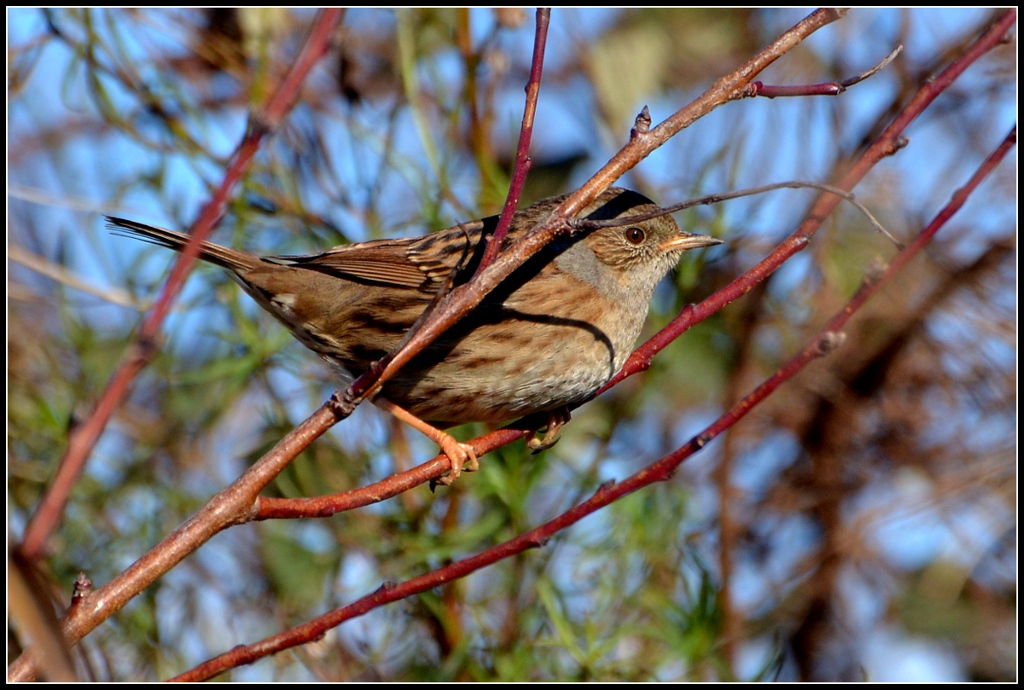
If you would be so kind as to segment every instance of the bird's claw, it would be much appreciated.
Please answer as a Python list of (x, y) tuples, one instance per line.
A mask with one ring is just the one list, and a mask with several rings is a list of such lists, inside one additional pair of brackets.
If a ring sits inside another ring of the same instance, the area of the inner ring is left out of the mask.
[(462, 471), (473, 472), (479, 470), (479, 462), (475, 450), (472, 445), (458, 442), (453, 437), (445, 435), (448, 437), (440, 440), (441, 451), (449, 458), (450, 468), (449, 473), (436, 479), (432, 483), (447, 486), (452, 485), (459, 477)]
[(538, 435), (538, 431), (526, 431), (526, 444), (532, 454), (536, 454), (555, 445), (559, 439), (562, 426), (570, 420), (570, 413), (567, 407), (563, 406), (549, 412), (547, 429), (543, 435)]

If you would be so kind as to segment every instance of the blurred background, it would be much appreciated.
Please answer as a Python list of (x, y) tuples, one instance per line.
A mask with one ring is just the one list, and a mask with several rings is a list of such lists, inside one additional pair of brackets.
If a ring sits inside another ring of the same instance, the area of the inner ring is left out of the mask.
[[(684, 466), (672, 481), (628, 497), (535, 549), (439, 589), (348, 622), (318, 642), (232, 672), (233, 680), (752, 680), (1011, 681), (1016, 679), (1016, 162), (1011, 155), (915, 262), (853, 319), (843, 348), (813, 364)], [(248, 120), (294, 59), (315, 16), (310, 10), (8, 10), (8, 535), (17, 542), (65, 450), (68, 430), (84, 418), (120, 360), (175, 257), (171, 252), (108, 234), (103, 213), (185, 230), (216, 186)], [(520, 441), (482, 459), (482, 470), (433, 495), (425, 486), (375, 506), (322, 520), (265, 522), (233, 528), (215, 538), (86, 639), (76, 651), (84, 678), (156, 681), (337, 607), (390, 582), (407, 579), (520, 534), (682, 445), (806, 343), (893, 247), (847, 204), (830, 218), (808, 248), (748, 295), (678, 339), (647, 370), (576, 412), (557, 447), (533, 457)], [(299, 103), (238, 186), (213, 240), (263, 254), (300, 254), (347, 242), (420, 234), (500, 211), (509, 180), (533, 41), (534, 12), (507, 10), (350, 10), (331, 51), (305, 83)], [(164, 342), (93, 452), (43, 564), (57, 601), (66, 603), (80, 570), (102, 585), (175, 528), (324, 401), (337, 385), (329, 369), (249, 300), (218, 268), (197, 268), (164, 328)], [(620, 181), (667, 206), (700, 195), (787, 180), (833, 181), (922, 84), (957, 57), (994, 18), (992, 10), (857, 10), (814, 35), (759, 77), (768, 85), (842, 80), (874, 66), (900, 43), (906, 50), (890, 67), (838, 97), (751, 99), (726, 105), (687, 129)], [(552, 21), (524, 204), (578, 187), (623, 144), (642, 105), (660, 122), (804, 16), (789, 10), (555, 10)], [(909, 128), (909, 146), (876, 167), (855, 193), (904, 242), (924, 226), (1016, 123), (1016, 44), (1010, 41), (975, 64)], [(748, 269), (796, 227), (815, 196), (810, 190), (785, 190), (678, 214), (684, 228), (722, 237), (728, 244), (688, 256), (656, 294), (646, 335)], [(266, 493), (309, 497), (361, 486), (434, 457), (436, 446), (367, 405), (300, 456)], [(8, 624), (9, 662), (22, 644)], [(487, 430), (469, 425), (455, 432), (465, 439)]]

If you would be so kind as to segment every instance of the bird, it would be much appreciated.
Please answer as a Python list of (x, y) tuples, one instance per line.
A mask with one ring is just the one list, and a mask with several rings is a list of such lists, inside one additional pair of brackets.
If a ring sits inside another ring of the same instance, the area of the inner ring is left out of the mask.
[[(535, 413), (548, 413), (550, 422), (544, 441), (530, 437), (531, 448), (547, 448), (568, 416), (568, 409), (587, 400), (622, 368), (641, 331), (655, 287), (686, 251), (722, 243), (715, 237), (683, 232), (669, 214), (633, 221), (631, 217), (661, 211), (655, 203), (638, 192), (611, 186), (578, 215), (578, 219), (616, 223), (560, 235), (511, 274), (466, 315), (409, 362), (377, 392), (372, 402), (412, 425), (440, 445), (450, 461), (450, 472), (439, 481), (449, 485), (464, 469), (477, 469), (476, 452), (441, 429), (469, 422), (504, 422)], [(281, 322), (302, 344), (328, 361), (346, 385), (391, 351), (438, 294), (470, 280), (499, 219), (495, 215), (417, 237), (376, 240), (339, 246), (311, 255), (260, 256), (209, 242), (200, 243), (199, 258), (222, 268), (265, 310)], [(189, 242), (189, 235), (110, 215), (106, 222), (116, 233), (179, 251)], [(544, 199), (515, 212), (503, 249), (525, 236), (567, 197)]]

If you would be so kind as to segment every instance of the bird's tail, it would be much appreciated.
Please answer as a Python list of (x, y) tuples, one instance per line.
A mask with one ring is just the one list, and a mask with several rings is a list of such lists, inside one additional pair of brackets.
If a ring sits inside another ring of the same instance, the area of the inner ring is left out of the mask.
[[(181, 252), (190, 239), (189, 235), (148, 225), (135, 221), (116, 217), (106, 216), (108, 227), (117, 234), (148, 242)], [(203, 242), (200, 246), (199, 258), (234, 272), (246, 272), (259, 264), (260, 260), (257, 256), (209, 242)]]

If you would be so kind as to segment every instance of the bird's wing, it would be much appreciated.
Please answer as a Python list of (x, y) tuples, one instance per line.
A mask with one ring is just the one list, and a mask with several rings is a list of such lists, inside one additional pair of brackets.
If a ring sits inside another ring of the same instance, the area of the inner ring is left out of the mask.
[(319, 254), (304, 256), (277, 256), (264, 258), (269, 262), (313, 270), (347, 280), (433, 292), (451, 276), (453, 269), (464, 267), (469, 261), (480, 238), (484, 222), (475, 221), (420, 237), (391, 240), (379, 240), (338, 247)]

